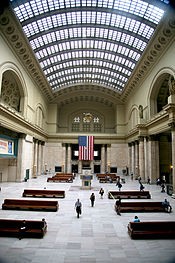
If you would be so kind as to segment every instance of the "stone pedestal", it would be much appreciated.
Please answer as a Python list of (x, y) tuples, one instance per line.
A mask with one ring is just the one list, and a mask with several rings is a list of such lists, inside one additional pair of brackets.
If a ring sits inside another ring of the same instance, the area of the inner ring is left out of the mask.
[(91, 180), (93, 179), (93, 175), (80, 175), (80, 179), (82, 180), (82, 184), (81, 189), (83, 189), (90, 190), (91, 188)]

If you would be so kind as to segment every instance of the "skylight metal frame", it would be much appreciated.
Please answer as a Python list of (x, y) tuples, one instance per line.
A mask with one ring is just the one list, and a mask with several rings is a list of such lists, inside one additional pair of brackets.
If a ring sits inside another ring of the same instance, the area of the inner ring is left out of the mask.
[(34, 51), (53, 92), (71, 85), (89, 83), (101, 85), (117, 91), (121, 93), (143, 53), (164, 13), (168, 0), (158, 0), (153, 2), (148, 0), (73, 0), (34, 0), (28, 1), (12, 0), (12, 6)]

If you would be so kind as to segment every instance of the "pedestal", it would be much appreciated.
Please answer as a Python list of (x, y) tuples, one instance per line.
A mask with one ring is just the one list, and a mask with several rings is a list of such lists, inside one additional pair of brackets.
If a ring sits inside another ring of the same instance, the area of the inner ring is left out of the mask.
[(80, 179), (82, 180), (82, 184), (81, 189), (85, 189), (90, 190), (91, 188), (91, 180), (93, 179), (93, 175), (80, 175)]

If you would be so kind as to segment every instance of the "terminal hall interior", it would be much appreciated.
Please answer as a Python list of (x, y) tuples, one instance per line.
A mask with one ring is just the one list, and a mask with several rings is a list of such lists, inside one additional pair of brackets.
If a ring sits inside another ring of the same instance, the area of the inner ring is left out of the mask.
[[(81, 174), (83, 169), (91, 169), (92, 173), (114, 173), (140, 176), (145, 183), (149, 177), (153, 185), (158, 177), (163, 178), (175, 189), (175, 11), (173, 1), (163, 0), (152, 1), (128, 0), (96, 0), (38, 1), (2, 0), (0, 6), (0, 45), (1, 49), (0, 66), (0, 182), (21, 182), (27, 179), (36, 178), (42, 174), (57, 169), (61, 172), (69, 173), (73, 172)], [(78, 140), (79, 136), (93, 136), (93, 158), (79, 158), (79, 147)]]
[[(0, 205), (0, 263), (161, 263), (175, 263), (175, 93), (175, 5), (174, 0), (0, 0)], [(77, 210), (78, 198), (82, 205), (81, 209)], [(163, 183), (160, 187), (158, 179)], [(135, 218), (141, 222), (134, 222)]]

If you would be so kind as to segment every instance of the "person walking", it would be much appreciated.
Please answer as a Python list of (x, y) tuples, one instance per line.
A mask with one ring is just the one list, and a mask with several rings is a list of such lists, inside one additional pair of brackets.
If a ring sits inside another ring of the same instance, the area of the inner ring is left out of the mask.
[(142, 191), (143, 192), (145, 187), (144, 187), (142, 183), (140, 183), (140, 191)]
[(79, 218), (80, 214), (81, 216), (82, 210), (82, 204), (78, 198), (75, 204), (76, 214), (77, 212), (77, 218)]
[(119, 191), (121, 191), (122, 185), (119, 181), (118, 186)]
[(103, 197), (104, 191), (102, 187), (99, 192), (99, 193), (101, 197), (102, 199)]
[(93, 192), (90, 197), (91, 203), (92, 208), (94, 205), (95, 200), (95, 196)]

